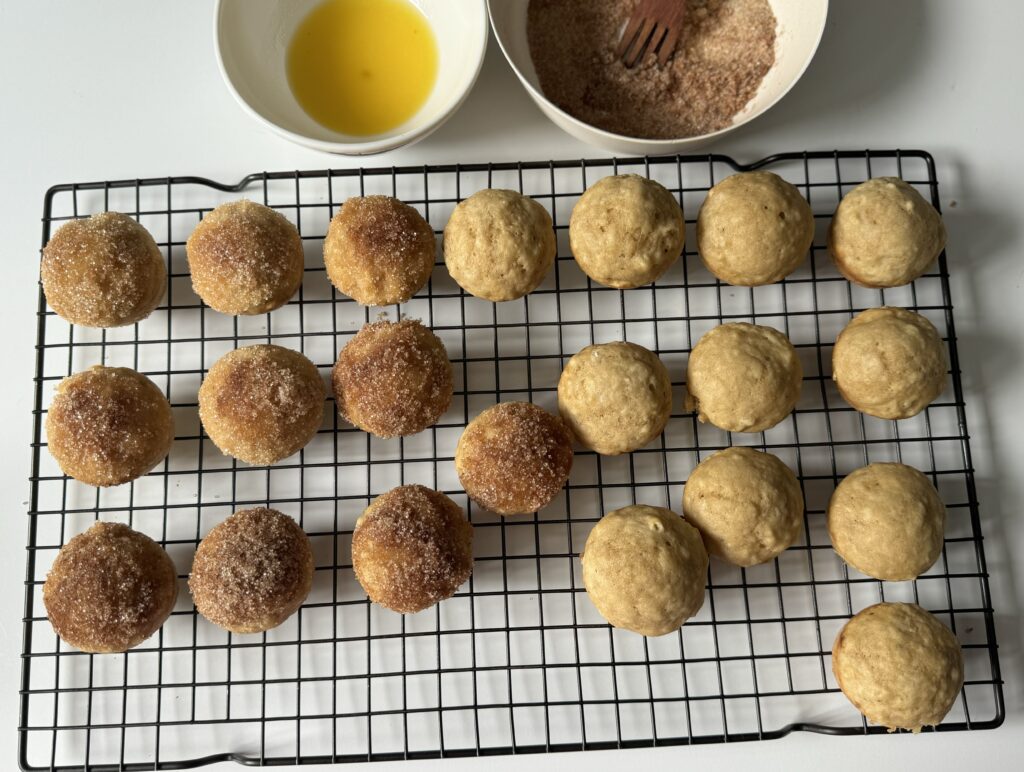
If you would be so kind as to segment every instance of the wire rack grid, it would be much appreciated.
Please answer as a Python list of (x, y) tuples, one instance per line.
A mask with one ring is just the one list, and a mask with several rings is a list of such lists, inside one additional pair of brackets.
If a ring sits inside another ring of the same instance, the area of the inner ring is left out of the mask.
[[(45, 196), (42, 242), (64, 220), (110, 209), (129, 212), (151, 231), (169, 259), (166, 303), (139, 325), (103, 331), (68, 326), (39, 300), (32, 486), (29, 512), (19, 759), (23, 769), (183, 769), (218, 761), (273, 765), (641, 747), (776, 738), (798, 730), (835, 734), (876, 733), (840, 695), (828, 664), (834, 635), (850, 615), (879, 599), (919, 601), (952, 627), (964, 647), (967, 684), (940, 731), (996, 727), (1003, 720), (1003, 698), (956, 346), (946, 259), (909, 287), (880, 291), (854, 287), (837, 274), (823, 247), (828, 220), (843, 192), (871, 176), (900, 175), (939, 206), (934, 162), (921, 151), (837, 151), (782, 154), (746, 166), (721, 155), (252, 174), (231, 186), (192, 176), (59, 185)], [(419, 208), (439, 234), (456, 202), (483, 187), (510, 187), (537, 198), (553, 215), (559, 247), (555, 268), (536, 292), (519, 301), (495, 305), (463, 294), (439, 262), (425, 291), (388, 314), (422, 318), (446, 343), (457, 379), (452, 408), (435, 427), (413, 437), (382, 441), (345, 425), (331, 404), (319, 434), (302, 452), (272, 467), (250, 467), (220, 455), (198, 424), (196, 394), (202, 376), (218, 356), (242, 344), (272, 341), (304, 351), (327, 376), (339, 349), (376, 313), (334, 293), (319, 254), (330, 215), (351, 194), (392, 194)], [(526, 399), (553, 410), (558, 375), (566, 359), (587, 344), (625, 338), (658, 352), (681, 394), (687, 354), (703, 332), (729, 319), (754, 321), (786, 331), (796, 346), (806, 375), (801, 400), (791, 418), (762, 434), (731, 434), (698, 422), (679, 400), (665, 433), (645, 448), (616, 458), (580, 451), (564, 493), (538, 514), (502, 519), (467, 502), (453, 470), (454, 446), (468, 420), (495, 401)], [(797, 472), (808, 508), (802, 538), (774, 562), (744, 570), (712, 560), (705, 606), (676, 634), (648, 639), (608, 627), (584, 595), (577, 558), (590, 528), (604, 512), (636, 501), (680, 509), (682, 483), (700, 459), (734, 443), (775, 452)], [(159, 634), (125, 655), (85, 655), (61, 644), (45, 617), (40, 588), (59, 547), (98, 518), (127, 522), (163, 543), (177, 563), (181, 588), (176, 609)], [(129, 485), (99, 491), (63, 476), (46, 449), (42, 426), (54, 386), (62, 377), (97, 363), (132, 366), (152, 378), (170, 398), (178, 424), (175, 446), (165, 464)], [(296, 517), (311, 536), (317, 563), (315, 587), (303, 608), (280, 627), (259, 636), (231, 636), (197, 616), (184, 584), (195, 547), (208, 530), (238, 507), (270, 505)], [(370, 604), (353, 578), (349, 550), (354, 521), (373, 496), (412, 481), (442, 490), (464, 505), (475, 528), (473, 578), (452, 598), (421, 614), (402, 616)], [(828, 498), (841, 477), (867, 462), (898, 459), (922, 469), (937, 486), (950, 513), (942, 558), (916, 582), (882, 583), (848, 569), (831, 549), (823, 517)], [(818, 226), (809, 261), (781, 284), (755, 288), (723, 286), (703, 268), (694, 250), (693, 223), (707, 189), (726, 174), (756, 168), (772, 169), (798, 186), (811, 203)], [(183, 243), (206, 211), (243, 194), (292, 218), (303, 236), (308, 262), (303, 287), (290, 304), (266, 316), (229, 318), (204, 307), (191, 289)], [(683, 258), (652, 286), (622, 292), (592, 284), (575, 265), (567, 244), (568, 215), (581, 192), (603, 175), (629, 171), (655, 178), (679, 197), (690, 233)], [(947, 344), (951, 367), (946, 392), (917, 418), (896, 422), (867, 418), (843, 403), (830, 379), (830, 344), (853, 313), (882, 303), (914, 308), (934, 321)]]

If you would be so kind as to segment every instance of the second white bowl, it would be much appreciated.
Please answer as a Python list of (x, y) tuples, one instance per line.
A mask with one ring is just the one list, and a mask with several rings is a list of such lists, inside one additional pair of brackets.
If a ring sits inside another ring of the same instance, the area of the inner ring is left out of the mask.
[(674, 139), (642, 139), (612, 133), (587, 124), (562, 110), (544, 96), (530, 54), (527, 33), (527, 8), (530, 0), (487, 0), (492, 28), (505, 57), (528, 92), (543, 112), (558, 126), (580, 140), (616, 153), (635, 155), (655, 155), (674, 154), (692, 150), (753, 120), (777, 103), (798, 81), (810, 63), (822, 37), (827, 14), (828, 0), (768, 0), (777, 19), (776, 60), (753, 98), (728, 127), (705, 135)]

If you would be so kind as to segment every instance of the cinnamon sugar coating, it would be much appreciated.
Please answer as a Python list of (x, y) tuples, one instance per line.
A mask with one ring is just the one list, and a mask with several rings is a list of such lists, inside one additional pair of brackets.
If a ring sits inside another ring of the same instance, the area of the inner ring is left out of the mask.
[(232, 315), (252, 315), (271, 311), (285, 304), (295, 293), (301, 284), (304, 268), (304, 256), (301, 238), (295, 226), (279, 212), (246, 199), (220, 205), (203, 218), (188, 239), (186, 249), (194, 291), (205, 303), (219, 312)]
[(673, 58), (664, 66), (659, 65), (654, 44), (634, 68), (627, 68), (616, 51), (623, 29), (641, 0), (529, 0), (526, 35), (542, 93), (558, 107), (592, 126), (634, 138), (673, 139), (704, 134), (729, 126), (757, 92), (762, 81), (775, 62), (777, 23), (769, 0), (688, 0), (680, 38)]
[(210, 369), (199, 390), (199, 415), (204, 429), (214, 443), (225, 454), (254, 465), (273, 464), (299, 451), (314, 437), (322, 422), (324, 408), (325, 388), (316, 366), (301, 353), (280, 346), (261, 344), (236, 349), (221, 357)]
[(328, 277), (338, 290), (363, 305), (385, 305), (406, 302), (424, 286), (430, 277), (435, 263), (436, 243), (433, 230), (416, 209), (394, 198), (380, 195), (350, 197), (332, 218), (324, 243), (324, 258)]
[(452, 370), (445, 347), (436, 334), (416, 320), (404, 319), (398, 322), (381, 321), (367, 324), (342, 348), (333, 371), (333, 387), (339, 414), (358, 428), (383, 438), (415, 434), (436, 423), (449, 407), (453, 392)]
[(505, 515), (529, 513), (543, 508), (559, 493), (568, 478), (573, 462), (572, 436), (562, 419), (530, 403), (524, 402), (508, 402), (498, 404), (484, 411), (467, 426), (458, 443), (455, 458), (455, 466), (461, 482), (467, 493), (475, 502), (495, 512)]
[(127, 325), (143, 320), (156, 308), (164, 294), (167, 276), (164, 258), (150, 233), (131, 217), (117, 212), (106, 212), (64, 223), (52, 236), (43, 251), (41, 266), (41, 278), (47, 302), (59, 316), (74, 324), (103, 328)]
[(309, 538), (295, 520), (276, 510), (265, 508), (254, 508), (236, 512), (209, 532), (197, 549), (188, 585), (199, 613), (215, 624), (232, 632), (241, 634), (261, 632), (280, 625), (300, 607), (310, 592), (314, 570), (314, 561)]
[(123, 524), (97, 522), (87, 531), (74, 537), (62, 547), (43, 585), (43, 601), (51, 624), (64, 642), (85, 652), (98, 653), (122, 652), (137, 646), (159, 629), (172, 611), (177, 595), (176, 569), (166, 551), (149, 537)]
[(467, 581), (472, 571), (472, 527), (458, 505), (445, 495), (420, 485), (404, 485), (375, 498), (357, 521), (352, 540), (353, 567), (357, 579), (372, 601), (400, 613), (410, 613), (422, 610), (453, 595), (459, 586)]
[(95, 366), (87, 370), (72, 375), (59, 382), (46, 417), (46, 429), (48, 448), (65, 474), (87, 484), (102, 487), (117, 485), (130, 481), (148, 472), (167, 456), (174, 440), (174, 418), (169, 402), (156, 385), (145, 376), (129, 368)]

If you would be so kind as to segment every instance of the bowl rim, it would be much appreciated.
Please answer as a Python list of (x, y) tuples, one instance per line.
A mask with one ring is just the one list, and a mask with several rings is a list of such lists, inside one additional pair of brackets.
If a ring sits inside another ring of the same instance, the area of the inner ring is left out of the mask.
[(672, 152), (681, 143), (703, 143), (743, 126), (767, 112), (786, 96), (801, 79), (810, 65), (821, 43), (828, 17), (829, 0), (818, 0), (823, 6), (820, 26), (817, 32), (814, 44), (795, 77), (791, 81), (775, 98), (760, 110), (747, 116), (742, 120), (710, 133), (674, 138), (644, 138), (610, 132), (583, 121), (562, 109), (545, 96), (542, 91), (531, 84), (511, 57), (491, 11), (491, 7), (495, 0), (486, 0), (491, 29), (506, 61), (512, 69), (521, 83), (535, 100), (554, 111), (567, 122), (581, 129), (592, 132), (603, 139), (614, 142), (640, 142)]
[[(246, 113), (278, 135), (298, 144), (325, 152), (352, 155), (369, 155), (388, 151), (417, 141), (439, 128), (458, 110), (474, 88), (485, 60), (490, 27), (490, 16), (487, 0), (476, 0), (472, 7), (480, 10), (484, 15), (484, 22), (481, 26), (481, 42), (479, 56), (474, 70), (463, 91), (454, 95), (433, 120), (423, 125), (398, 134), (379, 139), (349, 142), (322, 140), (289, 130), (269, 119), (258, 111), (240, 94), (227, 71), (221, 45), (222, 15), (224, 4), (232, 0), (215, 0), (213, 19), (213, 30), (215, 57), (222, 79), (233, 97)], [(468, 0), (460, 0), (460, 5), (463, 1), (468, 6)]]

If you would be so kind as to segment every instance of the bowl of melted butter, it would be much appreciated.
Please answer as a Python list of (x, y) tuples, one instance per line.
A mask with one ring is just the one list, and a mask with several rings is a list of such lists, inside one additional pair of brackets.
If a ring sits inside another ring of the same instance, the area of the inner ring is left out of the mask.
[(249, 114), (278, 134), (301, 145), (328, 152), (357, 155), (379, 153), (418, 141), (440, 127), (459, 107), (474, 84), (484, 58), (488, 33), (485, 0), (233, 0), (219, 0), (215, 12), (215, 41), (219, 67), (231, 93)]

